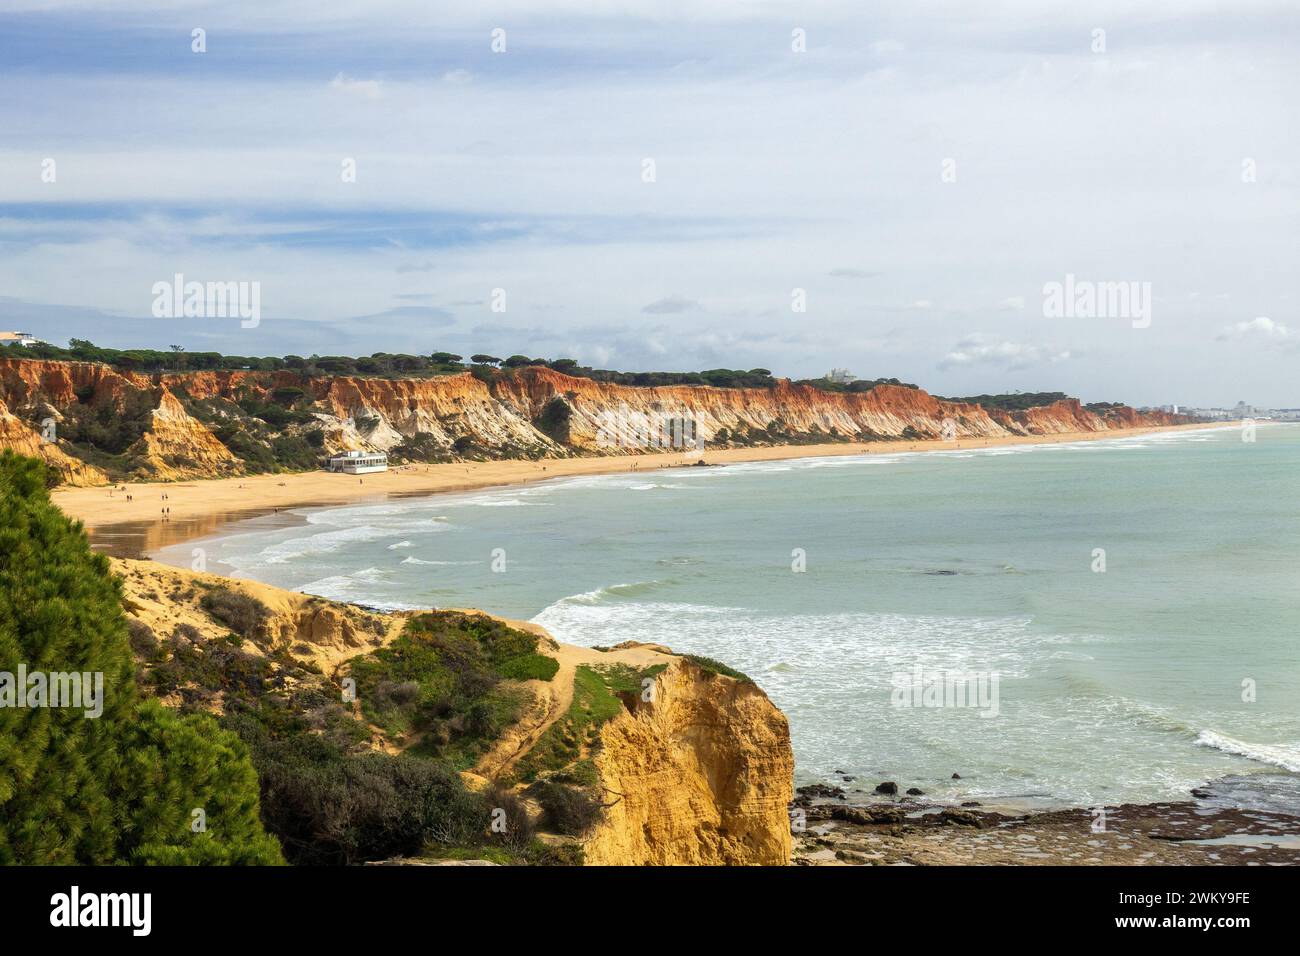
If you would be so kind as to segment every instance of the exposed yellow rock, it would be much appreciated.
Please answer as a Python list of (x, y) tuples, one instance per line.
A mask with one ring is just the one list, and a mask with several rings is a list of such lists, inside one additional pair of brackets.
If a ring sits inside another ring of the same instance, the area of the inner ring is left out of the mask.
[[(223, 640), (230, 630), (212, 619), (199, 605), (205, 585), (224, 588), (255, 598), (268, 608), (270, 615), (266, 623), (268, 647), (283, 646), (294, 648), (297, 659), (314, 662), (327, 674), (346, 659), (367, 652), (392, 640), (400, 631), (402, 616), (381, 614), (297, 592), (283, 590), (252, 581), (177, 569), (150, 561), (110, 558), (114, 573), (122, 580), (125, 610), (130, 617), (148, 626), (159, 638), (170, 636), (178, 625), (188, 625), (205, 640)], [(258, 655), (264, 652), (252, 642), (245, 641), (244, 650)]]
[(605, 725), (595, 763), (608, 796), (604, 819), (585, 846), (586, 863), (597, 865), (784, 865), (790, 861), (792, 842), (787, 806), (792, 798), (794, 761), (787, 720), (756, 685), (706, 671), (685, 658), (677, 658), (655, 679), (652, 703), (635, 699), (633, 707)]

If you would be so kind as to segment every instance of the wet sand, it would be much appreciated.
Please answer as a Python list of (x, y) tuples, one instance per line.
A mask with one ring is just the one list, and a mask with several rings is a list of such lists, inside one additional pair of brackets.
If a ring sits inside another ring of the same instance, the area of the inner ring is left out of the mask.
[(172, 482), (138, 482), (112, 487), (56, 488), (51, 499), (66, 513), (84, 523), (97, 550), (119, 557), (140, 558), (172, 545), (215, 534), (233, 522), (261, 516), (292, 524), (302, 519), (285, 513), (288, 509), (380, 502), (388, 498), (418, 496), (535, 482), (573, 476), (619, 473), (643, 473), (663, 468), (690, 466), (700, 461), (713, 465), (801, 458), (967, 450), (1024, 444), (1043, 444), (1126, 438), (1159, 431), (1194, 430), (1234, 426), (1200, 424), (1080, 433), (939, 441), (892, 441), (785, 446), (527, 461), (499, 461), (397, 466), (386, 472), (357, 476), (319, 471), (302, 473)]

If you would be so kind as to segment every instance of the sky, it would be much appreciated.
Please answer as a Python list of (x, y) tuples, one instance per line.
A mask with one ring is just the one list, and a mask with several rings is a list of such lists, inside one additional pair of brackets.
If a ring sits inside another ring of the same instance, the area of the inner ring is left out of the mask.
[[(74, 336), (108, 346), (214, 350), (243, 355), (472, 352), (570, 358), (601, 368), (673, 371), (763, 367), (799, 379), (844, 366), (862, 377), (896, 377), (945, 396), (1048, 390), (1137, 404), (1300, 406), (1300, 322), (1295, 284), (1300, 251), (1299, 9), (1292, 0), (1093, 2), (1038, 0), (897, 3), (613, 0), (443, 3), (426, 0), (199, 2), (0, 0), (0, 329), (20, 329), (61, 345)], [(258, 283), (261, 317), (155, 315), (155, 286), (180, 274), (186, 281)], [(1047, 309), (1051, 286), (1132, 283), (1126, 308)]]

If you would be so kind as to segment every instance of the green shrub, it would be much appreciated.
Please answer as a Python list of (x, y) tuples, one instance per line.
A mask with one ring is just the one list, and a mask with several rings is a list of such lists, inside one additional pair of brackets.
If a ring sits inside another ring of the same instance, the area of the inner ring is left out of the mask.
[(516, 851), (523, 851), (532, 844), (535, 836), (535, 827), (524, 803), (513, 791), (505, 787), (495, 785), (484, 791), (483, 800), (490, 814), (489, 823), (490, 842), (510, 848)]
[(562, 443), (567, 443), (570, 438), (570, 429), (573, 410), (563, 397), (556, 396), (551, 399), (544, 408), (536, 423), (538, 429), (556, 441)]
[[(289, 862), (302, 865), (347, 864), (418, 854), (428, 843), (462, 846), (482, 842), (490, 817), (483, 799), (465, 790), (456, 772), (423, 758), (372, 753), (348, 755), (329, 741), (310, 735), (298, 735), (279, 741), (262, 738), (254, 746), (254, 759), (260, 774), (262, 813), (267, 829), (279, 837)], [(245, 731), (255, 726), (246, 722), (241, 725)]]
[(565, 835), (580, 836), (597, 823), (602, 816), (602, 809), (598, 800), (585, 790), (551, 781), (538, 781), (528, 788), (528, 794), (539, 802), (542, 808), (542, 826), (552, 832)]
[(266, 622), (272, 616), (270, 611), (260, 600), (237, 591), (219, 587), (209, 591), (200, 598), (200, 606), (212, 617), (242, 637), (252, 639), (259, 636)]
[(132, 618), (128, 618), (126, 622), (128, 630), (129, 642), (132, 652), (139, 657), (147, 660), (151, 659), (159, 652), (159, 642), (152, 629), (143, 623)]
[(500, 684), (501, 680), (552, 679), (559, 666), (554, 659), (537, 652), (537, 636), (483, 615), (435, 611), (408, 619), (401, 635), (391, 645), (349, 662), (364, 717), (394, 735), (418, 734), (420, 753), (448, 760), (459, 770), (469, 767), (516, 717), (522, 700), (518, 692)]
[(505, 679), (522, 680), (534, 680), (551, 681), (559, 669), (558, 661), (548, 656), (534, 653), (521, 655), (503, 660), (496, 668), (499, 675)]

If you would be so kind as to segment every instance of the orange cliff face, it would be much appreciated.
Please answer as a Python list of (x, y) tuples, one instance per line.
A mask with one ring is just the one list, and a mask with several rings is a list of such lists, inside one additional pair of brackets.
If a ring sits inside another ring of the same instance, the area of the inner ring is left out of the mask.
[[(1122, 405), (1089, 410), (1074, 398), (1017, 412), (941, 400), (923, 390), (883, 384), (861, 393), (832, 392), (779, 379), (773, 387), (728, 389), (703, 386), (632, 387), (570, 376), (541, 366), (523, 367), (486, 382), (468, 372), (428, 378), (388, 379), (353, 376), (308, 376), (292, 371), (203, 371), (142, 375), (91, 363), (0, 358), (0, 399), (11, 413), (0, 436), (0, 446), (31, 451), (39, 437), (32, 427), (46, 415), (57, 420), (76, 404), (121, 409), (130, 401), (153, 404), (139, 440), (126, 451), (135, 476), (168, 479), (241, 474), (245, 465), (184, 403), (253, 398), (272, 403), (283, 390), (303, 393), (309, 418), (294, 434), (319, 429), (320, 456), (344, 450), (390, 451), (409, 442), (440, 456), (529, 457), (660, 452), (673, 439), (701, 439), (714, 446), (903, 439), (964, 439), (1078, 433), (1188, 422), (1185, 417), (1139, 412)], [(104, 473), (74, 460), (66, 443), (43, 451), (71, 484), (105, 481)], [(207, 418), (217, 424), (244, 413), (229, 403)]]
[(62, 484), (77, 486), (93, 486), (107, 483), (108, 478), (102, 471), (64, 453), (57, 444), (44, 439), (39, 432), (11, 413), (2, 401), (0, 401), (0, 449), (9, 449), (19, 454), (42, 459), (57, 476)]
[[(798, 440), (865, 440), (895, 438), (970, 438), (1003, 436), (1014, 433), (980, 406), (939, 400), (923, 390), (884, 384), (864, 393), (839, 393), (781, 380), (772, 388), (723, 389), (704, 386), (631, 387), (575, 378), (542, 367), (529, 367), (493, 386), (496, 394), (534, 419), (557, 397), (564, 399), (571, 408), (569, 445), (582, 449), (609, 453), (646, 451), (645, 426), (673, 416), (692, 420), (697, 436), (716, 442), (721, 434), (733, 437), (751, 432), (768, 433), (774, 425), (778, 434)], [(1043, 421), (1043, 433), (1068, 430), (1099, 430), (1088, 425), (1075, 429), (1053, 427), (1051, 414)]]
[[(66, 485), (95, 485), (108, 483), (108, 474), (70, 455), (71, 447), (61, 437), (45, 443), (29, 422), (52, 420), (56, 437), (67, 411), (79, 405), (122, 412), (129, 397), (146, 397), (154, 407), (141, 437), (124, 452), (133, 465), (135, 476), (166, 480), (236, 474), (243, 470), (238, 458), (202, 423), (190, 416), (172, 393), (147, 376), (129, 372), (121, 373), (97, 363), (25, 360), (0, 358), (0, 404), (11, 419), (0, 433), (0, 446), (31, 455), (31, 438), (41, 443), (38, 451)], [(21, 412), (16, 417), (9, 410)]]

